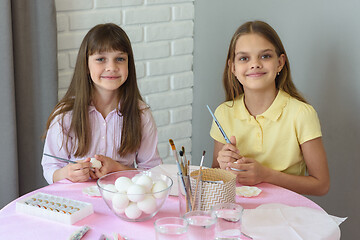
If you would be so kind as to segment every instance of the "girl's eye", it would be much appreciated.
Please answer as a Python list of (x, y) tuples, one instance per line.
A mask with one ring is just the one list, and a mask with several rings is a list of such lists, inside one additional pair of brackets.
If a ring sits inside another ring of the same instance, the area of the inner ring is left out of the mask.
[(101, 62), (103, 62), (105, 59), (102, 57), (98, 58), (96, 58), (96, 61)]
[(120, 62), (125, 61), (125, 58), (121, 57), (118, 57), (116, 60)]
[(247, 61), (248, 59), (248, 57), (241, 57), (240, 56), (239, 61)]
[(270, 54), (266, 54), (260, 57), (263, 59), (267, 59), (272, 57), (271, 56)]

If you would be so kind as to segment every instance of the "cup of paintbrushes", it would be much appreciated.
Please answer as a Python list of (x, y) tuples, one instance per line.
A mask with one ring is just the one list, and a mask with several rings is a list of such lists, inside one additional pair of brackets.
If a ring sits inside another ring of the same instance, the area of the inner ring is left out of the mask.
[[(184, 214), (191, 211), (200, 210), (201, 202), (201, 188), (202, 184), (198, 183), (197, 193), (199, 193), (200, 194), (196, 194), (196, 182), (198, 178), (199, 175), (195, 175), (191, 176), (190, 175), (184, 176), (178, 173), (177, 175), (178, 181), (178, 185), (179, 191), (178, 189), (179, 207), (180, 217), (183, 217)], [(201, 180), (201, 176), (200, 174), (200, 178)]]

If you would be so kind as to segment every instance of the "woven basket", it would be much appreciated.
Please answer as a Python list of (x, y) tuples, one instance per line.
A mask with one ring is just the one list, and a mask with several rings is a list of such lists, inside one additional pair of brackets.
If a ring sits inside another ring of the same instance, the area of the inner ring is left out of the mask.
[[(213, 206), (219, 203), (235, 203), (236, 191), (236, 175), (223, 169), (213, 168), (207, 169), (202, 169), (202, 182), (200, 180), (198, 189), (201, 191), (201, 195), (199, 195), (199, 191), (196, 196), (201, 196), (201, 203), (200, 210), (210, 210), (212, 206)], [(196, 184), (196, 179), (199, 174), (199, 169), (190, 173), (191, 179), (192, 193), (194, 191)], [(213, 181), (223, 181), (223, 183), (217, 183)]]

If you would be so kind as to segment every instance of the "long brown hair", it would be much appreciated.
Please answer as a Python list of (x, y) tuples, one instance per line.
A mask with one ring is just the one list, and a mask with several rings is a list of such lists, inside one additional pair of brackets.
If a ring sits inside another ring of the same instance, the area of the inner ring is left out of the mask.
[(227, 58), (223, 75), (223, 83), (226, 97), (226, 101), (235, 100), (235, 98), (244, 93), (243, 85), (237, 80), (235, 76), (232, 72), (230, 67), (234, 61), (235, 55), (235, 49), (237, 40), (243, 35), (253, 33), (261, 35), (271, 43), (272, 43), (275, 48), (276, 54), (279, 56), (284, 53), (285, 57), (285, 63), (283, 68), (281, 72), (277, 76), (275, 80), (276, 89), (280, 89), (286, 92), (293, 97), (301, 101), (306, 103), (306, 101), (299, 92), (296, 88), (292, 80), (289, 61), (286, 52), (280, 39), (278, 35), (274, 29), (268, 24), (264, 22), (260, 21), (249, 21), (240, 26), (236, 31), (233, 36), (230, 43)]
[[(118, 151), (120, 156), (125, 156), (126, 154), (135, 152), (140, 146), (142, 136), (141, 129), (141, 110), (138, 102), (143, 101), (138, 88), (137, 83), (133, 53), (130, 41), (124, 30), (115, 24), (108, 23), (97, 25), (90, 30), (84, 38), (79, 49), (73, 76), (69, 88), (64, 96), (55, 107), (46, 124), (46, 133), (56, 116), (63, 115), (60, 122), (64, 135), (63, 143), (68, 153), (74, 153), (74, 157), (82, 157), (86, 155), (89, 150), (92, 135), (90, 127), (88, 110), (91, 103), (94, 90), (94, 85), (91, 79), (88, 64), (88, 59), (90, 55), (101, 52), (110, 51), (122, 51), (128, 54), (128, 75), (127, 79), (118, 89), (118, 98), (120, 105), (120, 109), (117, 109), (118, 113), (123, 116), (123, 125), (121, 135), (121, 145)], [(72, 111), (72, 116), (70, 129), (65, 129), (63, 123), (65, 113)], [(77, 146), (73, 146), (68, 150), (69, 136), (71, 132), (75, 135)]]

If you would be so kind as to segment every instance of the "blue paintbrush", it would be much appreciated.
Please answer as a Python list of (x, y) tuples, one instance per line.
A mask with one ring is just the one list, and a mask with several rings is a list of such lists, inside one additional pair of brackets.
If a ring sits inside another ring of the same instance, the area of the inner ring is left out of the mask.
[(50, 157), (63, 161), (70, 163), (77, 164), (77, 162), (70, 160), (55, 156), (45, 153), (44, 154), (44, 155)]
[(217, 120), (215, 116), (208, 105), (207, 106), (207, 107), (209, 111), (213, 118), (213, 119), (217, 125), (224, 138), (226, 142), (231, 144), (230, 140), (229, 139), (226, 134), (222, 128), (220, 124)]
[[(231, 143), (225, 132), (222, 128), (220, 124), (213, 113), (208, 105), (207, 106), (207, 107), (209, 111), (212, 116), (213, 119), (217, 125), (224, 138), (226, 142), (231, 144)], [(243, 171), (245, 170), (240, 170), (235, 168), (231, 168), (232, 170), (239, 171)]]

